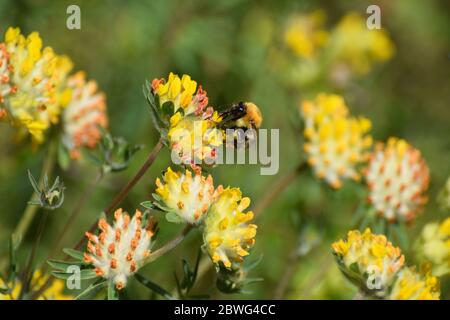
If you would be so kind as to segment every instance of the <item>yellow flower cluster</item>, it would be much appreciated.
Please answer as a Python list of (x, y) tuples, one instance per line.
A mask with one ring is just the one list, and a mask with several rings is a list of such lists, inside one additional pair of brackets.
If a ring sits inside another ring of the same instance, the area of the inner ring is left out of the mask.
[(304, 136), (307, 141), (304, 145), (304, 149), (308, 156), (308, 162), (312, 167), (315, 173), (319, 178), (323, 179), (334, 188), (341, 188), (343, 179), (351, 178), (349, 179), (360, 180), (360, 175), (358, 165), (366, 161), (368, 156), (366, 149), (370, 147), (372, 143), (372, 137), (367, 134), (372, 126), (370, 120), (362, 117), (358, 118), (350, 117), (343, 98), (337, 95), (325, 94), (319, 94), (314, 101), (303, 101), (301, 105), (300, 112), (304, 122)]
[(192, 80), (190, 76), (185, 74), (181, 78), (174, 73), (170, 73), (167, 81), (163, 78), (153, 80), (151, 86), (152, 94), (159, 98), (159, 104), (161, 109), (166, 102), (171, 102), (174, 107), (173, 112), (170, 116), (169, 120), (167, 136), (170, 147), (172, 151), (172, 161), (177, 164), (198, 164), (204, 162), (209, 165), (214, 165), (217, 155), (218, 149), (223, 143), (223, 135), (221, 130), (217, 128), (217, 124), (220, 120), (219, 114), (214, 111), (212, 107), (208, 107), (208, 98), (206, 93), (201, 86), (197, 86), (197, 82)]
[[(373, 290), (378, 295), (383, 295), (389, 287), (398, 271), (403, 267), (405, 259), (401, 252), (400, 248), (394, 246), (388, 241), (384, 235), (376, 235), (371, 232), (370, 229), (366, 229), (362, 234), (357, 230), (349, 231), (346, 240), (340, 240), (332, 244), (333, 252), (342, 271), (347, 277), (358, 285), (365, 291), (369, 291)], [(374, 287), (369, 287), (370, 284), (374, 285)], [(370, 283), (373, 278), (374, 283)]]
[[(354, 12), (347, 13), (333, 28), (328, 29), (325, 25), (326, 16), (323, 11), (318, 10), (307, 14), (298, 14), (289, 19), (284, 34), (284, 41), (286, 45), (295, 56), (291, 63), (285, 64), (282, 76), (295, 85), (310, 85), (317, 81), (326, 81), (331, 80), (335, 85), (345, 86), (354, 75), (358, 76), (367, 74), (376, 64), (387, 61), (394, 55), (395, 47), (385, 29), (368, 29), (365, 22), (365, 18)], [(281, 57), (274, 62), (284, 61)]]
[(287, 46), (298, 56), (304, 58), (311, 58), (317, 54), (317, 50), (323, 47), (326, 43), (328, 39), (328, 33), (324, 28), (325, 14), (322, 10), (318, 10), (306, 15), (297, 15), (290, 20), (284, 35), (284, 39)]
[(164, 79), (154, 79), (152, 82), (152, 91), (159, 96), (161, 107), (166, 101), (171, 101), (174, 106), (174, 111), (176, 112), (181, 108), (185, 115), (195, 113), (196, 115), (200, 115), (208, 104), (208, 98), (206, 92), (199, 85), (197, 91), (197, 81), (192, 80), (190, 76), (185, 74), (181, 78), (177, 75), (171, 72), (167, 81)]
[(391, 292), (387, 298), (391, 300), (439, 300), (440, 296), (440, 292), (438, 279), (430, 274), (422, 275), (418, 273), (412, 268), (405, 268), (400, 271), (394, 284)]
[[(51, 283), (39, 296), (37, 299), (40, 300), (69, 300), (74, 298), (68, 295), (64, 294), (65, 282), (59, 279), (54, 279)], [(48, 275), (43, 275), (40, 270), (36, 270), (33, 275), (31, 282), (30, 290), (33, 291), (39, 290), (47, 281), (49, 277)], [(0, 300), (15, 300), (19, 299), (19, 296), (22, 289), (22, 285), (19, 281), (15, 281), (14, 285), (10, 293), (4, 294), (0, 293)], [(0, 278), (0, 287), (5, 287), (6, 285)], [(13, 284), (9, 282), (8, 286), (10, 289)]]
[(84, 255), (85, 262), (94, 265), (97, 276), (112, 280), (119, 291), (126, 286), (128, 277), (136, 272), (142, 266), (143, 260), (151, 254), (149, 249), (154, 232), (154, 223), (153, 219), (149, 219), (146, 226), (142, 227), (142, 214), (138, 209), (132, 219), (127, 213), (122, 211), (122, 209), (118, 209), (114, 214), (115, 221), (114, 225), (109, 225), (105, 219), (101, 218), (98, 223), (101, 233), (97, 236), (87, 232), (86, 235), (89, 241), (87, 247), (87, 251)]
[(84, 72), (78, 72), (70, 77), (67, 82), (68, 87), (73, 91), (72, 98), (63, 113), (63, 127), (64, 133), (63, 140), (73, 159), (77, 159), (81, 157), (80, 149), (84, 147), (93, 148), (97, 145), (101, 137), (100, 127), (106, 128), (108, 121), (106, 110), (105, 96), (102, 92), (98, 92), (97, 82), (93, 81), (86, 81), (86, 77)]
[(421, 156), (420, 151), (414, 148), (402, 139), (390, 138), (386, 145), (380, 142), (371, 156), (369, 164), (365, 174), (367, 183), (369, 190), (369, 200), (379, 215), (390, 221), (409, 221), (413, 219), (421, 209), (427, 198), (424, 194), (428, 187), (429, 179), (429, 171), (424, 161)]
[(216, 127), (216, 121), (212, 118), (204, 119), (194, 116), (183, 116), (178, 112), (170, 118), (170, 127), (168, 133), (168, 138), (172, 152), (172, 160), (174, 163), (193, 164), (198, 164), (203, 162), (210, 165), (214, 164), (217, 158), (219, 148), (223, 143), (223, 135), (221, 130)]
[(425, 260), (432, 263), (433, 274), (440, 276), (450, 273), (450, 217), (439, 223), (435, 222), (427, 224), (423, 229), (418, 247), (419, 255)]
[(9, 28), (5, 35), (5, 42), (1, 45), (0, 70), (2, 75), (0, 96), (1, 114), (6, 115), (13, 123), (29, 132), (37, 142), (41, 143), (44, 139), (43, 133), (52, 124), (57, 123), (62, 108), (67, 105), (71, 97), (71, 91), (64, 86), (65, 79), (72, 68), (72, 63), (67, 57), (56, 55), (51, 47), (42, 48), (42, 41), (37, 32), (33, 32), (27, 37), (23, 36), (18, 28)]
[(342, 18), (338, 24), (330, 33), (329, 51), (333, 53), (334, 57), (338, 63), (343, 63), (348, 66), (351, 70), (359, 74), (367, 74), (375, 63), (389, 60), (395, 52), (395, 48), (386, 31), (382, 29), (375, 29), (371, 30), (367, 28), (365, 19), (355, 12), (350, 12)]
[(157, 187), (156, 192), (160, 197), (166, 207), (180, 218), (180, 220), (190, 224), (197, 224), (201, 222), (220, 191), (221, 187), (220, 185), (216, 191), (211, 174), (206, 178), (202, 175), (200, 170), (196, 170), (194, 177), (191, 171), (186, 170), (184, 174), (180, 172), (175, 172), (169, 167), (164, 174), (162, 183), (158, 177), (156, 180)]
[(213, 262), (217, 264), (221, 262), (226, 268), (231, 268), (233, 263), (239, 263), (243, 261), (243, 258), (249, 254), (248, 250), (254, 245), (257, 226), (247, 222), (253, 219), (253, 212), (243, 212), (250, 204), (250, 199), (246, 197), (242, 197), (242, 194), (239, 188), (226, 188), (220, 194), (218, 198), (211, 207), (205, 220), (204, 241), (207, 250)]

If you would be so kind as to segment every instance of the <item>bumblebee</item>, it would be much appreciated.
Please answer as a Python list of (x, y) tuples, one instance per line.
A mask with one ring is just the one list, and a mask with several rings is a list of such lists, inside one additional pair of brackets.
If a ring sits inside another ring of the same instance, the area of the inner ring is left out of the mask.
[(219, 113), (220, 119), (219, 127), (223, 129), (243, 129), (244, 131), (250, 129), (259, 129), (262, 123), (262, 115), (258, 107), (254, 103), (248, 102), (240, 102), (233, 105), (224, 111)]
[[(234, 144), (236, 148), (237, 142), (245, 140), (245, 144), (248, 148), (248, 143), (256, 138), (253, 131), (250, 135), (246, 132), (251, 129), (258, 130), (261, 126), (263, 118), (259, 108), (253, 103), (249, 102), (240, 102), (233, 105), (227, 109), (219, 113), (219, 122), (218, 127), (223, 130), (230, 129), (237, 130), (234, 134)], [(240, 136), (244, 133), (244, 138)]]

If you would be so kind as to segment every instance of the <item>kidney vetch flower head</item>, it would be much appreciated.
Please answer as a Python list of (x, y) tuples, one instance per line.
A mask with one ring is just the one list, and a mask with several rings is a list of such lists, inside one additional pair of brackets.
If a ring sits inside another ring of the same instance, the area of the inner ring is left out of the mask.
[(418, 242), (418, 253), (422, 259), (428, 262), (431, 262), (433, 274), (440, 276), (450, 273), (450, 216), (440, 223), (434, 222), (429, 223), (423, 228), (421, 236)]
[(186, 169), (185, 173), (179, 172), (175, 172), (169, 167), (163, 175), (163, 182), (157, 177), (156, 182), (157, 188), (156, 193), (160, 198), (160, 207), (167, 211), (169, 215), (173, 214), (177, 217), (168, 217), (169, 221), (184, 222), (191, 224), (198, 224), (202, 221), (214, 200), (216, 199), (222, 188), (220, 185), (216, 190), (213, 184), (213, 179), (210, 174), (206, 177), (202, 176), (201, 171), (197, 168), (194, 174), (190, 170)]
[(254, 245), (257, 226), (253, 224), (247, 222), (253, 219), (253, 213), (250, 211), (246, 213), (242, 212), (250, 205), (250, 199), (246, 197), (242, 197), (242, 194), (239, 188), (230, 188), (228, 187), (221, 192), (218, 198), (211, 207), (204, 222), (205, 226), (204, 231), (204, 243), (207, 251), (215, 264), (221, 263), (227, 268), (231, 268), (233, 263), (239, 263), (243, 261), (243, 258), (249, 254), (248, 250)]
[[(384, 235), (377, 235), (372, 233), (370, 229), (366, 229), (362, 234), (357, 230), (348, 231), (347, 240), (340, 240), (332, 244), (332, 249), (337, 261), (338, 265), (345, 276), (364, 291), (380, 296), (384, 295), (398, 271), (403, 267), (405, 258), (401, 253), (400, 248), (394, 246), (388, 241)], [(375, 283), (371, 283), (372, 278)]]
[(106, 110), (105, 94), (97, 91), (98, 87), (95, 81), (86, 81), (86, 77), (84, 72), (78, 72), (68, 79), (68, 87), (73, 90), (71, 101), (65, 109), (63, 115), (63, 121), (64, 133), (63, 140), (65, 145), (70, 152), (71, 158), (76, 159), (81, 157), (80, 149), (84, 147), (90, 148), (94, 148), (98, 143), (101, 138), (101, 133), (100, 128), (107, 128), (108, 120)]
[(9, 28), (5, 35), (5, 42), (0, 49), (0, 70), (2, 74), (0, 98), (1, 109), (0, 115), (6, 115), (14, 124), (30, 133), (36, 142), (41, 143), (44, 139), (43, 132), (48, 129), (50, 125), (58, 122), (61, 109), (70, 101), (71, 91), (65, 85), (66, 78), (72, 67), (72, 63), (67, 57), (56, 55), (51, 47), (42, 48), (42, 41), (37, 32), (33, 32), (27, 37), (22, 35), (19, 28)]
[(170, 147), (172, 151), (172, 162), (179, 164), (200, 164), (204, 163), (210, 165), (214, 165), (217, 159), (220, 150), (219, 149), (223, 144), (223, 131), (217, 128), (216, 113), (210, 118), (205, 119), (193, 116), (183, 116), (178, 112), (170, 118), (170, 128), (168, 132), (168, 136)]
[(325, 12), (318, 10), (306, 15), (298, 15), (291, 18), (289, 22), (288, 27), (284, 35), (284, 39), (288, 47), (298, 56), (304, 58), (311, 58), (316, 54), (318, 50), (326, 44), (328, 37), (328, 32), (323, 27), (325, 20)]
[(439, 282), (437, 278), (428, 273), (423, 275), (415, 271), (415, 268), (405, 267), (399, 272), (388, 298), (391, 300), (439, 300), (440, 294)]
[(131, 220), (129, 215), (121, 209), (117, 209), (114, 214), (115, 221), (114, 225), (109, 225), (104, 218), (99, 219), (98, 226), (101, 232), (98, 236), (88, 233), (85, 234), (89, 241), (87, 247), (88, 252), (84, 254), (84, 262), (93, 264), (96, 274), (113, 282), (118, 290), (122, 289), (126, 286), (128, 277), (133, 274), (142, 266), (144, 259), (150, 255), (150, 251), (151, 239), (154, 234), (154, 230), (155, 224), (153, 219), (149, 218), (146, 226), (142, 227), (142, 214), (138, 209)]
[(386, 144), (381, 143), (377, 144), (376, 149), (372, 155), (367, 169), (365, 174), (367, 183), (369, 190), (369, 201), (373, 206), (379, 215), (392, 222), (399, 221), (411, 221), (421, 209), (427, 198), (424, 194), (428, 187), (429, 179), (429, 170), (419, 151), (408, 144), (405, 140), (394, 138), (390, 138)]
[(344, 16), (337, 25), (330, 33), (328, 50), (336, 61), (336, 63), (343, 63), (353, 71), (358, 74), (367, 74), (371, 69), (374, 64), (388, 60), (394, 55), (395, 47), (385, 29), (376, 29), (370, 30), (367, 28), (365, 18), (361, 17), (358, 13), (352, 12)]
[(372, 138), (367, 134), (371, 127), (371, 121), (363, 117), (357, 118), (348, 116), (348, 110), (342, 97), (330, 94), (319, 94), (314, 101), (303, 101), (301, 105), (300, 112), (304, 122), (304, 135), (307, 141), (304, 145), (304, 149), (308, 156), (308, 162), (312, 167), (315, 173), (319, 178), (323, 179), (334, 188), (338, 188), (342, 186), (342, 179), (349, 178), (358, 181), (360, 177), (358, 165), (366, 161), (368, 156), (366, 149), (372, 145)]
[(165, 102), (169, 101), (173, 103), (175, 112), (181, 108), (185, 115), (193, 113), (200, 115), (208, 104), (208, 98), (206, 93), (199, 84), (197, 91), (197, 81), (192, 80), (190, 76), (185, 74), (180, 78), (178, 75), (171, 72), (167, 81), (164, 78), (160, 79), (154, 79), (152, 82), (152, 91), (159, 96), (161, 106), (163, 106)]

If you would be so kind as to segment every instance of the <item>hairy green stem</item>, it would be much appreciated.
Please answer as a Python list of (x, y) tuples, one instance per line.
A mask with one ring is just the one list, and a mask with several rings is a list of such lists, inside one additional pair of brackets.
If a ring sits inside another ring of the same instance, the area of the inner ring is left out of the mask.
[(193, 225), (187, 225), (178, 236), (177, 236), (163, 246), (151, 253), (149, 257), (145, 259), (144, 263), (142, 264), (147, 264), (156, 260), (170, 251), (180, 244), (191, 230), (193, 229)]
[[(13, 239), (16, 241), (21, 238), (25, 237), (26, 234), (36, 214), (40, 207), (36, 205), (30, 204), (38, 199), (38, 195), (34, 192), (30, 199), (24, 211), (20, 220), (13, 233)], [(47, 153), (44, 159), (42, 168), (38, 183), (40, 187), (43, 183), (45, 175), (49, 176), (52, 171), (54, 167), (57, 148), (57, 140), (52, 140), (49, 145)]]
[(26, 266), (24, 270), (23, 277), (22, 281), (23, 285), (19, 295), (19, 300), (23, 298), (24, 294), (28, 293), (33, 276), (33, 262), (44, 231), (46, 222), (48, 217), (48, 211), (44, 209), (39, 225), (36, 236), (36, 238), (31, 251), (29, 255), (28, 260)]
[[(103, 175), (100, 171), (94, 180), (87, 186), (82, 194), (77, 201), (66, 222), (58, 236), (55, 242), (53, 247), (50, 251), (45, 261), (46, 261), (54, 257), (54, 256), (61, 247), (61, 245), (70, 228), (76, 220), (81, 212), (81, 210), (86, 202), (92, 195), (95, 189), (102, 179)], [(42, 267), (43, 273), (47, 267), (45, 263)]]
[(254, 213), (255, 219), (259, 217), (270, 204), (296, 179), (299, 174), (305, 170), (308, 166), (306, 162), (301, 162), (294, 170), (290, 172), (283, 176), (273, 184), (272, 183), (273, 187), (268, 188), (268, 192), (264, 196), (260, 202), (255, 206), (253, 211)]
[[(155, 146), (142, 166), (132, 179), (125, 185), (119, 193), (112, 201), (104, 210), (104, 213), (108, 216), (112, 214), (114, 210), (125, 198), (132, 189), (143, 176), (154, 162), (157, 157), (163, 146), (163, 140), (161, 137), (158, 142)], [(75, 246), (74, 248), (78, 250), (85, 242), (86, 238), (83, 236)], [(91, 225), (88, 232), (95, 232), (97, 225), (97, 221)]]

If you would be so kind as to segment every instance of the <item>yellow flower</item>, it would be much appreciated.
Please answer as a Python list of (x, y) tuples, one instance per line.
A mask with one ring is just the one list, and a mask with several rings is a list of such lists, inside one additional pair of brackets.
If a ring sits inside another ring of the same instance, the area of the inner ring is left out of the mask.
[(63, 125), (64, 133), (63, 140), (70, 153), (72, 158), (77, 159), (81, 156), (80, 149), (84, 147), (90, 148), (94, 148), (98, 143), (101, 138), (101, 133), (99, 127), (107, 128), (108, 120), (106, 112), (105, 94), (97, 91), (97, 83), (94, 81), (86, 81), (84, 72), (79, 72), (68, 79), (68, 87), (72, 89), (72, 96), (68, 104), (63, 113)]
[(338, 188), (342, 186), (342, 179), (352, 179), (358, 181), (360, 177), (358, 166), (367, 160), (367, 156), (366, 149), (370, 147), (372, 143), (372, 138), (367, 134), (371, 127), (371, 121), (363, 117), (357, 118), (348, 116), (348, 110), (342, 97), (337, 95), (325, 94), (319, 94), (314, 101), (304, 101), (301, 105), (300, 111), (305, 124), (304, 135), (307, 142), (304, 145), (304, 149), (308, 156), (308, 162), (312, 167), (315, 173), (319, 178), (323, 179), (334, 188)]
[(285, 44), (298, 56), (304, 58), (312, 58), (317, 54), (317, 50), (326, 45), (328, 38), (328, 32), (323, 29), (324, 22), (326, 17), (323, 11), (318, 10), (307, 15), (299, 15), (292, 18), (284, 35)]
[(359, 74), (367, 74), (375, 63), (387, 61), (394, 55), (395, 49), (394, 45), (384, 29), (375, 29), (371, 30), (367, 28), (365, 19), (355, 12), (351, 12), (344, 16), (335, 28), (331, 32), (330, 37), (330, 41), (328, 49), (331, 53), (336, 61), (347, 65), (350, 69)]
[(5, 74), (5, 70), (9, 70), (8, 84), (1, 84), (0, 103), (7, 111), (8, 116), (15, 125), (26, 129), (38, 143), (44, 142), (44, 133), (51, 125), (58, 122), (61, 110), (70, 98), (70, 92), (65, 86), (65, 80), (72, 67), (71, 61), (66, 57), (56, 55), (51, 47), (42, 48), (42, 41), (37, 32), (33, 32), (27, 37), (23, 36), (18, 28), (9, 28), (6, 33), (4, 46), (2, 50), (0, 70)]
[(419, 241), (418, 252), (421, 257), (432, 264), (433, 272), (436, 276), (441, 276), (450, 273), (450, 216), (441, 223), (434, 222), (428, 224), (423, 228), (420, 240)]
[(429, 274), (424, 276), (418, 273), (412, 268), (404, 267), (399, 273), (388, 298), (391, 300), (439, 300), (440, 296), (440, 286), (437, 278)]
[(98, 223), (101, 233), (97, 236), (87, 232), (86, 236), (89, 240), (84, 258), (85, 262), (93, 265), (98, 276), (108, 279), (113, 281), (117, 289), (121, 290), (126, 286), (128, 277), (136, 272), (142, 266), (144, 259), (150, 255), (150, 251), (151, 239), (154, 234), (154, 220), (150, 218), (146, 226), (142, 228), (142, 214), (138, 209), (131, 220), (129, 215), (120, 208), (114, 213), (115, 221), (114, 225), (109, 225), (105, 219), (101, 218)]
[(211, 207), (205, 220), (204, 239), (205, 246), (213, 262), (217, 264), (221, 263), (227, 268), (231, 268), (232, 263), (239, 263), (243, 261), (243, 258), (249, 254), (248, 250), (254, 245), (257, 226), (247, 222), (253, 219), (253, 212), (243, 212), (250, 204), (250, 199), (246, 197), (243, 198), (239, 188), (226, 188), (220, 194), (218, 198)]
[[(65, 282), (59, 279), (54, 279), (48, 287), (38, 296), (37, 300), (69, 300), (74, 298), (68, 295), (64, 294)], [(0, 300), (16, 300), (19, 298), (22, 287), (22, 283), (17, 280), (13, 283), (9, 283), (8, 286), (11, 290), (11, 292), (6, 294), (0, 294)], [(43, 275), (40, 270), (36, 270), (33, 275), (31, 282), (30, 290), (33, 292), (39, 290), (47, 281), (49, 277), (48, 275)], [(6, 285), (0, 278), (0, 287), (5, 287)]]
[(190, 224), (197, 224), (201, 222), (208, 210), (220, 191), (221, 185), (216, 192), (211, 175), (206, 178), (201, 175), (201, 171), (197, 170), (193, 176), (192, 171), (186, 170), (184, 174), (180, 172), (174, 172), (169, 166), (163, 177), (163, 183), (158, 177), (156, 180), (157, 187), (156, 192), (161, 198), (162, 202), (170, 211), (174, 213), (182, 220)]
[(171, 101), (174, 105), (174, 111), (177, 112), (181, 107), (185, 115), (194, 113), (199, 116), (208, 104), (208, 98), (205, 91), (199, 85), (197, 91), (197, 82), (191, 79), (190, 75), (183, 75), (181, 78), (177, 75), (171, 72), (167, 82), (163, 79), (154, 79), (152, 82), (152, 87), (153, 93), (159, 96), (161, 107), (166, 101)]
[(424, 161), (421, 156), (420, 151), (414, 148), (402, 139), (390, 138), (386, 145), (379, 143), (371, 157), (366, 173), (366, 180), (369, 190), (369, 200), (379, 215), (390, 221), (409, 221), (413, 219), (421, 209), (427, 198), (424, 194), (428, 187), (429, 177), (429, 171)]
[(376, 235), (371, 233), (370, 229), (366, 229), (362, 234), (357, 230), (349, 231), (346, 240), (340, 240), (332, 244), (332, 249), (340, 268), (344, 275), (357, 285), (363, 290), (374, 294), (378, 296), (384, 295), (387, 289), (391, 284), (393, 279), (404, 263), (404, 257), (401, 253), (400, 248), (394, 246), (388, 241), (384, 235)]
[(209, 165), (214, 164), (218, 154), (219, 148), (223, 143), (223, 136), (222, 131), (216, 128), (216, 122), (212, 119), (202, 119), (201, 117), (189, 116), (184, 117), (178, 112), (170, 118), (170, 126), (168, 134), (168, 138), (172, 152), (172, 162), (180, 164), (199, 164), (204, 162)]

